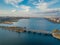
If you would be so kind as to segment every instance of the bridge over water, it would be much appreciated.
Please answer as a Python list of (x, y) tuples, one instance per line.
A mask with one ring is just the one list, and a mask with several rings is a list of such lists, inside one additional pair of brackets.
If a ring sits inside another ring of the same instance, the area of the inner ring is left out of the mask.
[(41, 34), (47, 35), (51, 35), (51, 32), (44, 30), (36, 30), (26, 29), (26, 27), (10, 27), (4, 26), (0, 26), (0, 28), (6, 29), (10, 31), (14, 31), (19, 33), (22, 32), (32, 33)]
[[(60, 31), (58, 31), (58, 33), (57, 31), (51, 32), (44, 30), (36, 30), (26, 29), (26, 27), (14, 27), (13, 25), (13, 27), (1, 26), (0, 27), (0, 28), (7, 29), (5, 30), (13, 31), (19, 33), (23, 32), (21, 33), (25, 32), (26, 33), (31, 33), (35, 34), (46, 35), (44, 36), (48, 35), (46, 36), (51, 36), (55, 38), (60, 39), (60, 32), (59, 34)], [(55, 32), (56, 32), (57, 32), (56, 34)]]

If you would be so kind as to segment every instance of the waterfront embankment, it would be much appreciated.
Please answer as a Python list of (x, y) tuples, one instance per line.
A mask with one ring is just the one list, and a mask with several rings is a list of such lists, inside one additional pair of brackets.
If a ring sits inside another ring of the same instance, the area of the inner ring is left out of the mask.
[(44, 18), (47, 20), (51, 22), (60, 24), (60, 18), (54, 18), (50, 17), (52, 18)]

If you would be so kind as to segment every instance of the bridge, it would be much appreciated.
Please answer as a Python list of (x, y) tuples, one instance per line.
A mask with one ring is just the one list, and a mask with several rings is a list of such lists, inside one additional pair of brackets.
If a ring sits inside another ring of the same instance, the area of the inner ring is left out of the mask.
[[(52, 32), (51, 32), (44, 30), (36, 30), (26, 29), (26, 27), (14, 27), (16, 26), (10, 27), (4, 26), (0, 26), (0, 28), (7, 29), (5, 30), (13, 31), (19, 33), (29, 33), (42, 35), (49, 36), (51, 36), (55, 38), (60, 39), (60, 31), (59, 30), (55, 30)], [(56, 32), (57, 32), (57, 33), (56, 34)]]
[(14, 27), (13, 25), (13, 27), (1, 26), (0, 27), (1, 28), (6, 29), (10, 31), (14, 31), (19, 33), (24, 32), (36, 34), (40, 34), (47, 35), (51, 35), (51, 32), (43, 30), (36, 30), (26, 29), (26, 27)]

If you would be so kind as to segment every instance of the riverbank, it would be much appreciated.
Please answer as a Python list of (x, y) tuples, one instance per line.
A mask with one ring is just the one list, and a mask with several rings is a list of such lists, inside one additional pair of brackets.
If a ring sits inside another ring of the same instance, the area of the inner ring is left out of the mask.
[(47, 20), (51, 22), (60, 24), (60, 18), (44, 18)]

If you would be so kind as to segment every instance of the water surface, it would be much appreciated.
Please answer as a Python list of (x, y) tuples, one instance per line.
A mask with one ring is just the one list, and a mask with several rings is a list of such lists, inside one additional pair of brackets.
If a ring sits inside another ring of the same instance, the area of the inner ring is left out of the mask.
[[(5, 29), (0, 28), (0, 45), (60, 45), (60, 40), (56, 39), (51, 36), (39, 35), (39, 34), (25, 33), (19, 33), (11, 31), (9, 31)], [(13, 26), (26, 27), (27, 29), (36, 30), (46, 30), (51, 32), (52, 30), (56, 29), (60, 29), (60, 24), (53, 23), (43, 18), (33, 18), (29, 19), (21, 19), (16, 23), (12, 24), (14, 25), (1, 24), (0, 25), (1, 26)]]

